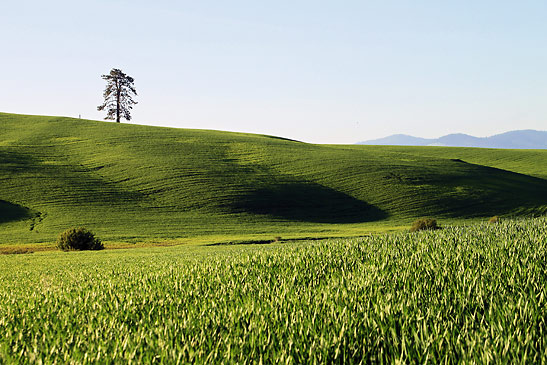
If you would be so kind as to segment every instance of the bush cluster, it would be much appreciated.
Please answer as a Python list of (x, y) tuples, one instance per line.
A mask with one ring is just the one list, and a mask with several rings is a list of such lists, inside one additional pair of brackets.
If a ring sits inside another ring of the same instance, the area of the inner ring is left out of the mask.
[(490, 218), (488, 222), (493, 224), (495, 223), (499, 223), (500, 221), (500, 217), (498, 216), (494, 216)]
[(57, 241), (57, 247), (63, 251), (76, 250), (100, 250), (105, 248), (102, 243), (99, 239), (95, 237), (93, 233), (83, 227), (79, 227), (77, 228), (72, 228), (67, 230), (60, 235)]
[(413, 223), (411, 227), (410, 232), (414, 232), (424, 230), (434, 230), (439, 229), (441, 228), (437, 225), (437, 221), (435, 219), (427, 218), (421, 218), (423, 219), (418, 219)]

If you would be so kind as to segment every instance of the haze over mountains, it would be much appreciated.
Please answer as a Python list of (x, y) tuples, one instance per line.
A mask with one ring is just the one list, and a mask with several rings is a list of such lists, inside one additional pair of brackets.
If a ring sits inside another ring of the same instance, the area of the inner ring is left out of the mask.
[(517, 130), (486, 137), (476, 137), (465, 134), (451, 134), (435, 139), (420, 138), (402, 134), (397, 134), (383, 138), (359, 142), (356, 144), (373, 145), (390, 145), (413, 146), (439, 146), (462, 147), (498, 148), (509, 149), (547, 149), (547, 131), (525, 130)]

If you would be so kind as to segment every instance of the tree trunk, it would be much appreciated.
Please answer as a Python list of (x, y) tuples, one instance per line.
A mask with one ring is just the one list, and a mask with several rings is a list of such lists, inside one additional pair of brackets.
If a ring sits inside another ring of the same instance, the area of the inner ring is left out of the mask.
[(120, 123), (120, 104), (121, 90), (121, 86), (119, 85), (119, 81), (117, 81), (117, 86), (116, 109), (116, 122), (119, 123)]

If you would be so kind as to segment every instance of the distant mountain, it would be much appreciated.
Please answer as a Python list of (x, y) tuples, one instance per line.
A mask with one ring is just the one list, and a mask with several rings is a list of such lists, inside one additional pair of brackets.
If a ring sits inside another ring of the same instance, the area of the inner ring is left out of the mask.
[(440, 146), (463, 147), (499, 148), (508, 149), (547, 149), (547, 131), (525, 130), (516, 130), (488, 137), (476, 137), (465, 134), (451, 134), (435, 139), (420, 138), (402, 134), (396, 134), (388, 137), (367, 141), (359, 142), (356, 144), (371, 145), (390, 145), (413, 146)]
[(428, 139), (416, 137), (411, 136), (403, 134), (396, 134), (387, 137), (369, 141), (359, 142), (357, 144), (382, 145), (400, 145), (419, 146), (423, 146), (428, 145), (434, 141), (433, 139)]

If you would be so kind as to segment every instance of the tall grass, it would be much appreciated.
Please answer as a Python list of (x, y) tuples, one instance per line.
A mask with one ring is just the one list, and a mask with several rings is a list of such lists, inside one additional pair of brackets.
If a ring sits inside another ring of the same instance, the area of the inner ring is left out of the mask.
[(0, 362), (156, 362), (277, 362), (281, 363), (336, 362), (470, 362), (539, 363), (547, 361), (547, 295), (545, 285), (547, 281), (547, 218), (522, 221), (504, 221), (496, 225), (486, 224), (470, 227), (448, 227), (440, 231), (387, 235), (348, 240), (331, 240), (294, 245), (219, 247), (205, 247), (194, 253), (187, 247), (142, 250), (60, 254), (52, 253), (0, 257), (0, 266), (12, 269), (0, 272)]

